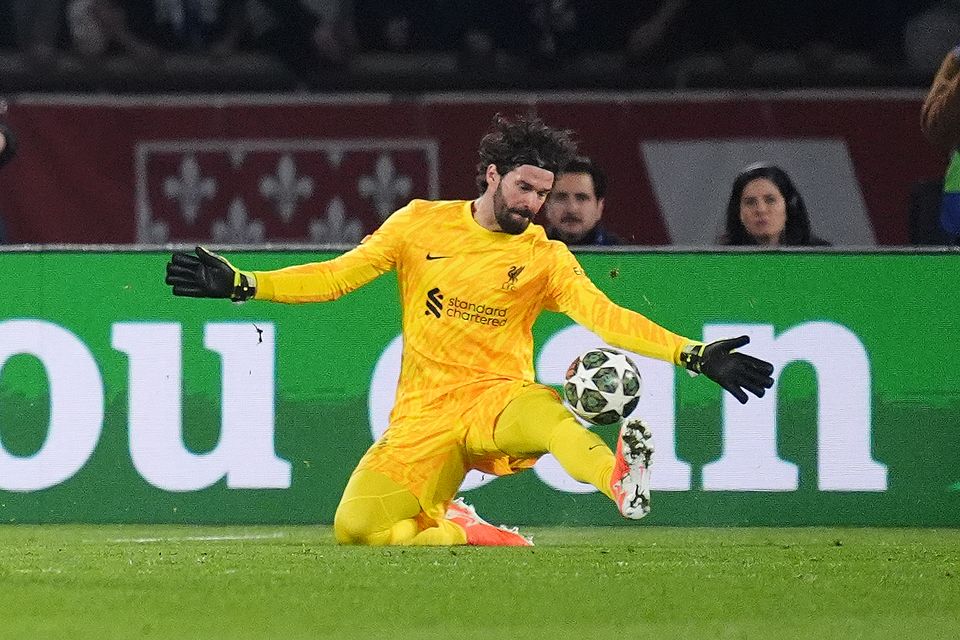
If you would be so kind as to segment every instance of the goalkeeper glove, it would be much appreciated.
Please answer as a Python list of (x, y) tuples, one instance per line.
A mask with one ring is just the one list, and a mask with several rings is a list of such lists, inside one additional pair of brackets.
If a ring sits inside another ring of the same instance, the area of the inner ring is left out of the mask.
[(702, 373), (728, 391), (741, 403), (746, 403), (748, 399), (745, 389), (760, 398), (773, 384), (772, 374), (774, 370), (773, 365), (763, 360), (734, 351), (750, 342), (749, 336), (740, 337), (716, 341), (708, 344), (691, 344), (684, 348), (680, 355), (680, 363), (695, 374)]
[(221, 256), (208, 250), (201, 246), (196, 246), (196, 256), (183, 252), (175, 252), (166, 267), (166, 277), (165, 282), (173, 287), (173, 294), (179, 296), (214, 298), (228, 298), (234, 301), (244, 301), (255, 295), (256, 279), (252, 273), (238, 270), (231, 263)]

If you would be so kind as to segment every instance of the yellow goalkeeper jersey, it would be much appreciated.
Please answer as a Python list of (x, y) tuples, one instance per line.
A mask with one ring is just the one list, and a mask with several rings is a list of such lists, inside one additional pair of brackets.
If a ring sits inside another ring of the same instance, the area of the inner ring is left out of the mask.
[(444, 419), (456, 431), (452, 423), (473, 412), (472, 420), (490, 424), (522, 385), (534, 382), (532, 325), (543, 309), (561, 312), (615, 346), (677, 364), (681, 350), (690, 340), (672, 333), (639, 314), (616, 305), (590, 281), (572, 253), (561, 242), (548, 240), (542, 227), (532, 224), (520, 235), (488, 231), (473, 219), (470, 201), (413, 201), (390, 216), (382, 226), (355, 248), (332, 260), (257, 273), (256, 298), (291, 303), (326, 301), (340, 297), (392, 269), (397, 270), (402, 307), (403, 351), (401, 374), (391, 421), (391, 431), (399, 424), (423, 424)]

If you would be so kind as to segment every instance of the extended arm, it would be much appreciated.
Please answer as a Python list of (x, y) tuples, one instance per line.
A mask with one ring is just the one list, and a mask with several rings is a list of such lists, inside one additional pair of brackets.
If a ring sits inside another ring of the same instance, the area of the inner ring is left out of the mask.
[(760, 398), (773, 383), (773, 366), (769, 363), (735, 350), (750, 342), (747, 336), (704, 344), (670, 332), (640, 314), (614, 304), (589, 280), (573, 256), (567, 252), (570, 258), (562, 258), (560, 268), (554, 272), (552, 289), (557, 310), (565, 313), (580, 324), (593, 331), (611, 345), (683, 366), (695, 374), (702, 373), (728, 391), (743, 404), (748, 400), (746, 390)]
[(270, 271), (240, 271), (224, 258), (201, 247), (197, 247), (196, 256), (181, 252), (175, 253), (167, 267), (166, 284), (173, 286), (174, 295), (194, 297), (228, 298), (239, 302), (250, 298), (290, 303), (315, 302), (333, 300), (361, 286), (393, 268), (399, 248), (403, 241), (403, 227), (406, 209), (401, 209), (387, 220), (377, 231), (352, 250), (332, 260), (306, 264)]
[(241, 271), (224, 258), (200, 246), (196, 247), (196, 256), (182, 252), (175, 253), (167, 266), (166, 284), (173, 286), (174, 295), (191, 297), (228, 298), (234, 301), (244, 301), (251, 298), (290, 303), (315, 302), (333, 300), (367, 283), (387, 270), (370, 259), (362, 245), (330, 261), (305, 264), (272, 271)]

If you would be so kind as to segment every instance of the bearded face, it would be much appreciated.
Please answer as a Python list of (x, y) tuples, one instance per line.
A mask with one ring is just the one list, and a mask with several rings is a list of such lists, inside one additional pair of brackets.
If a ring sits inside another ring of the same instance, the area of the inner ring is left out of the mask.
[(510, 171), (499, 180), (492, 199), (495, 220), (503, 232), (514, 235), (523, 233), (542, 206), (552, 186), (554, 175), (550, 171), (530, 165), (523, 165)]
[(513, 235), (517, 235), (523, 233), (529, 225), (536, 212), (523, 207), (510, 207), (507, 202), (503, 194), (503, 181), (501, 181), (493, 195), (494, 216), (502, 231)]

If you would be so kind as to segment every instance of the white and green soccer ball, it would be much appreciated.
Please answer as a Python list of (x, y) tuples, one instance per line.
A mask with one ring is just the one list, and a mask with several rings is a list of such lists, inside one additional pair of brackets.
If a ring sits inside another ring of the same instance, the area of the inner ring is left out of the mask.
[(605, 425), (617, 423), (632, 413), (638, 404), (642, 388), (640, 373), (635, 364), (623, 353), (614, 349), (598, 347), (585, 352), (575, 359), (568, 368), (563, 389), (564, 399), (574, 413), (592, 424)]

